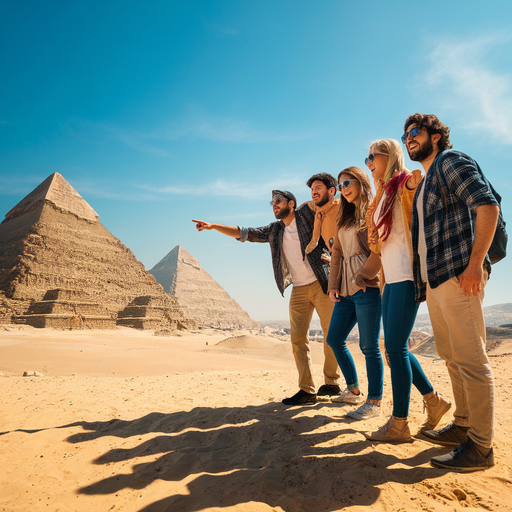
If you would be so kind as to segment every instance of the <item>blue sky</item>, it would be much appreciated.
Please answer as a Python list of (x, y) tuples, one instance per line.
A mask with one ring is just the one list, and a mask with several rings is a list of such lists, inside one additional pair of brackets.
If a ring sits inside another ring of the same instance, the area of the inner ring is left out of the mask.
[[(200, 262), (204, 269), (255, 319), (286, 319), (289, 301), (280, 296), (273, 279), (269, 247), (265, 244), (241, 244), (216, 232), (196, 232), (191, 218), (247, 226), (264, 226), (274, 219), (268, 202), (272, 188), (293, 190), (300, 202), (310, 199), (306, 180), (316, 172), (337, 173), (349, 165), (363, 166), (369, 143), (378, 138), (400, 138), (406, 116), (415, 112), (435, 113), (451, 128), (454, 147), (474, 157), (502, 196), (506, 221), (511, 215), (510, 151), (512, 144), (512, 4), (508, 1), (429, 2), (265, 1), (111, 1), (4, 1), (0, 6), (0, 213), (1, 217), (53, 172), (60, 172), (97, 212), (101, 221), (149, 270), (179, 243)], [(510, 282), (512, 256), (495, 265), (486, 290), (485, 306), (512, 301)], [(409, 169), (418, 167), (407, 160)]]

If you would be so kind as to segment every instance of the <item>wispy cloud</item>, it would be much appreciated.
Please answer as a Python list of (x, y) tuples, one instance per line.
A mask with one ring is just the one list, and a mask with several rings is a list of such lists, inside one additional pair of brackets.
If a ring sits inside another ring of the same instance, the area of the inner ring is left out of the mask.
[(466, 129), (485, 132), (507, 144), (512, 144), (512, 74), (501, 71), (508, 68), (508, 64), (497, 66), (503, 48), (510, 48), (512, 37), (508, 32), (489, 35), (484, 35), (464, 41), (447, 39), (439, 43), (428, 56), (430, 65), (422, 80), (422, 87), (426, 87), (430, 94), (434, 94), (441, 103), (440, 107), (447, 111), (454, 110)]
[(229, 26), (217, 23), (213, 21), (205, 21), (204, 24), (205, 28), (215, 33), (222, 35), (235, 36), (239, 35), (240, 31), (237, 27)]
[[(252, 198), (260, 198), (269, 196), (272, 189), (300, 190), (304, 189), (307, 178), (306, 173), (291, 173), (288, 171), (276, 171), (277, 176), (253, 178), (249, 180), (240, 180), (218, 179), (211, 182), (202, 183), (199, 187), (182, 184), (175, 184), (157, 187), (145, 184), (138, 185), (138, 188), (161, 196), (189, 194), (192, 187), (195, 195), (202, 196), (206, 195), (210, 196), (227, 197)], [(261, 176), (261, 174), (252, 171), (245, 173), (249, 176)]]
[(229, 117), (218, 117), (194, 115), (189, 115), (185, 120), (180, 123), (176, 123), (169, 127), (161, 136), (165, 139), (169, 140), (188, 139), (204, 139), (218, 142), (241, 143), (272, 142), (285, 142), (309, 139), (318, 135), (314, 131), (303, 133), (287, 131), (283, 132), (270, 129), (263, 129), (254, 127), (251, 123)]
[(97, 122), (85, 119), (75, 118), (69, 120), (62, 125), (64, 131), (71, 137), (91, 143), (106, 144), (115, 141), (123, 144), (137, 151), (166, 158), (172, 156), (173, 143), (182, 140), (206, 140), (225, 143), (285, 142), (309, 139), (318, 136), (317, 132), (311, 131), (305, 133), (256, 128), (249, 122), (228, 117), (213, 117), (194, 112), (188, 114), (180, 120), (170, 122), (166, 126), (152, 130), (142, 131), (108, 122)]
[(63, 128), (69, 136), (86, 142), (100, 144), (105, 144), (110, 141), (117, 141), (123, 143), (137, 151), (161, 157), (170, 157), (171, 153), (165, 149), (160, 148), (155, 144), (160, 138), (151, 133), (145, 133), (129, 128), (122, 127), (113, 123), (105, 122), (95, 122), (90, 120), (78, 118), (73, 118), (62, 124)]
[(23, 176), (14, 174), (12, 175), (0, 176), (0, 190), (2, 194), (7, 195), (27, 194), (33, 190), (37, 186), (49, 176), (31, 174)]

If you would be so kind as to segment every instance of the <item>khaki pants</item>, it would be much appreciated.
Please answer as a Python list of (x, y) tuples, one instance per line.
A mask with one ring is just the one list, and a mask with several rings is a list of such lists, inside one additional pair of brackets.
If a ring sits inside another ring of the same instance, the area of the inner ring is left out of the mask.
[(487, 448), (492, 446), (494, 431), (494, 378), (486, 352), (486, 334), (482, 308), (484, 290), (477, 296), (465, 297), (459, 284), (458, 278), (454, 277), (433, 290), (427, 284), (427, 303), (438, 353), (445, 361), (450, 376), (456, 408), (454, 413), (455, 423), (460, 426), (469, 426), (468, 436), (477, 444)]
[(335, 356), (331, 348), (326, 344), (326, 338), (334, 305), (328, 295), (324, 294), (320, 282), (316, 281), (308, 285), (302, 286), (294, 286), (291, 293), (289, 308), (292, 349), (299, 375), (299, 386), (301, 390), (310, 393), (316, 393), (312, 372), (312, 361), (308, 333), (313, 311), (316, 310), (319, 317), (324, 335), (324, 379), (326, 384), (338, 384), (340, 373)]

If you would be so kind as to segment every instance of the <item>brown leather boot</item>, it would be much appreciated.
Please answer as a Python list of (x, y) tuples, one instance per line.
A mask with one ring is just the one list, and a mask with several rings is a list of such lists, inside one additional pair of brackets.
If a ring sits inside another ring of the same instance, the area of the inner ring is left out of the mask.
[(452, 403), (446, 400), (438, 393), (435, 391), (429, 395), (424, 395), (429, 397), (423, 400), (424, 407), (423, 412), (427, 412), (427, 417), (424, 423), (420, 426), (419, 431), (420, 433), (428, 430), (434, 430), (444, 414), (451, 408)]
[(372, 441), (389, 442), (406, 442), (411, 441), (411, 434), (408, 423), (408, 418), (399, 418), (391, 416), (387, 423), (374, 432), (364, 434), (367, 439)]

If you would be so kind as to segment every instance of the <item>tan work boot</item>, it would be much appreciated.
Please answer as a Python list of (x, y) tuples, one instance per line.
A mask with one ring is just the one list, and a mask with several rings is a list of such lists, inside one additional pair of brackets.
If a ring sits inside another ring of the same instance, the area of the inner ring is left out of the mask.
[(399, 418), (391, 416), (387, 423), (374, 432), (364, 434), (367, 439), (372, 441), (389, 442), (407, 442), (411, 440), (411, 433), (408, 424), (408, 418)]
[(424, 423), (420, 426), (419, 431), (420, 433), (428, 430), (434, 430), (444, 414), (451, 408), (451, 402), (447, 401), (437, 392), (432, 392), (428, 398), (423, 400), (424, 407), (423, 412), (427, 411), (427, 417)]

